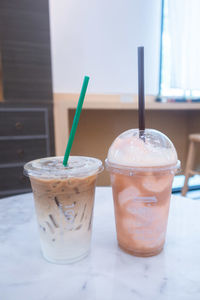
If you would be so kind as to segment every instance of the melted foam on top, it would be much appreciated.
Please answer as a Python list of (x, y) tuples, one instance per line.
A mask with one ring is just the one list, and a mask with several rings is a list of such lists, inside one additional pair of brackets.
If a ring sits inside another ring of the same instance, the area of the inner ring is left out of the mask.
[(138, 129), (132, 129), (123, 133), (118, 137), (114, 141), (109, 150), (108, 155), (108, 162), (120, 165), (135, 167), (153, 167), (173, 165), (177, 164), (177, 154), (175, 149), (171, 141), (163, 134), (155, 130), (150, 129), (146, 129), (140, 138)]

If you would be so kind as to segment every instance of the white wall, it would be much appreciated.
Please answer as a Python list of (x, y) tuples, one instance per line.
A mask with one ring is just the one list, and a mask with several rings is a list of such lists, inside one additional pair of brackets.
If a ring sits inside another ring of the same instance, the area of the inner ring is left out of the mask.
[(51, 32), (52, 54), (53, 80), (54, 92), (79, 92), (82, 82), (83, 76), (86, 74), (91, 77), (88, 92), (93, 93), (137, 93), (137, 46), (145, 45), (145, 78), (146, 94), (157, 94), (158, 90), (160, 38), (160, 22), (161, 0), (50, 0), (50, 18)]

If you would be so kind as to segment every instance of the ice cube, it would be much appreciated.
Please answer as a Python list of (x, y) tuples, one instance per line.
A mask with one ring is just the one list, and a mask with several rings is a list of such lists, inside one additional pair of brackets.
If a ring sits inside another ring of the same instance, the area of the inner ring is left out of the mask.
[(118, 198), (118, 199), (120, 206), (123, 206), (124, 205), (130, 201), (131, 201), (137, 196), (139, 196), (139, 191), (136, 187), (132, 185), (127, 188), (126, 188), (119, 193)]
[(170, 187), (173, 177), (173, 176), (171, 173), (170, 175), (154, 176), (148, 176), (144, 177), (143, 182), (142, 184), (145, 189), (151, 192), (153, 192), (158, 193), (163, 191), (167, 188), (171, 188)]

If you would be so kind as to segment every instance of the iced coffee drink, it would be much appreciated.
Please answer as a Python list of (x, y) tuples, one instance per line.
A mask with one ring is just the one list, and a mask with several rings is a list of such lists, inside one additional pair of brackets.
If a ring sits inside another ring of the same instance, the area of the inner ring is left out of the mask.
[(62, 164), (63, 157), (53, 157), (40, 159), (27, 163), (24, 168), (25, 172), (30, 178), (35, 201), (35, 205), (38, 223), (42, 252), (45, 258), (51, 262), (60, 263), (68, 263), (76, 261), (84, 257), (89, 253), (90, 246), (95, 188), (97, 175), (102, 171), (102, 164), (100, 160), (93, 158), (78, 156), (71, 156), (68, 162), (68, 166), (64, 167)]
[(141, 132), (137, 129), (131, 129), (123, 133), (114, 140), (109, 150), (106, 162), (106, 166), (110, 173), (113, 194), (115, 213), (117, 237), (119, 245), (125, 251), (137, 256), (151, 256), (159, 253), (163, 248), (166, 232), (171, 193), (172, 184), (175, 172), (179, 168), (179, 164), (176, 151), (171, 141), (163, 134), (155, 130), (149, 129)]

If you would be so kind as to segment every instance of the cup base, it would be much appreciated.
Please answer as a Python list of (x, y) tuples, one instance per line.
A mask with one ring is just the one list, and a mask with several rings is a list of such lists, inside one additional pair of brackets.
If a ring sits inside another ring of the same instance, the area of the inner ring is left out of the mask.
[(119, 248), (125, 252), (134, 256), (141, 257), (149, 257), (157, 255), (163, 250), (163, 247), (160, 248), (153, 251), (145, 252), (136, 251), (129, 249), (123, 247), (122, 245), (118, 244)]
[(88, 251), (86, 252), (80, 256), (74, 258), (66, 259), (54, 259), (44, 255), (43, 253), (43, 255), (44, 259), (49, 262), (51, 263), (58, 264), (71, 264), (79, 261), (83, 259), (88, 256), (88, 255), (90, 251)]

